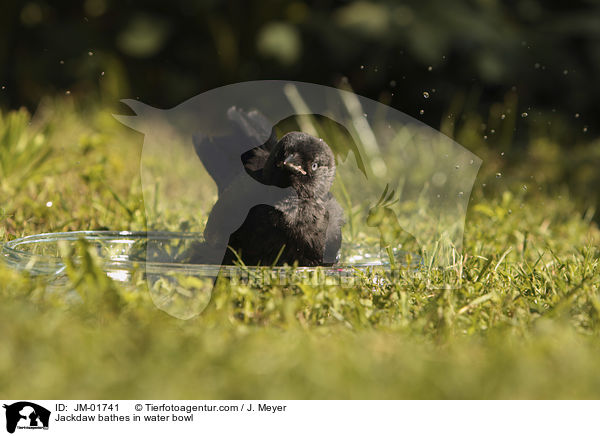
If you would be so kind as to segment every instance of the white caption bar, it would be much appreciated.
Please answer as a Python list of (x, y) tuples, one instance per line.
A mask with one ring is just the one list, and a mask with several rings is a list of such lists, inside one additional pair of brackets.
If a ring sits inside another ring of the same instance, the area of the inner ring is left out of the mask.
[(600, 403), (596, 401), (402, 401), (232, 401), (198, 400), (190, 401), (63, 401), (29, 400), (3, 400), (0, 421), (0, 434), (47, 436), (54, 435), (98, 435), (153, 434), (257, 434), (263, 435), (300, 434), (341, 434), (345, 435), (402, 434), (408, 435), (425, 434), (495, 435), (520, 434), (577, 434), (595, 428)]

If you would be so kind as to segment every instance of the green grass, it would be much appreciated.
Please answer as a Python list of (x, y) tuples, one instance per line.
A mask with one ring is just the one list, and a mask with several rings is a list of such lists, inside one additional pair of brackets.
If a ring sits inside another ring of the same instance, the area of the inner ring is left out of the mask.
[[(591, 195), (595, 173), (576, 172), (577, 165), (587, 168), (584, 156), (600, 151), (599, 142), (591, 142), (568, 152), (560, 152), (550, 135), (533, 138), (526, 151), (510, 150), (505, 158), (479, 138), (468, 138), (464, 130), (455, 135), (485, 160), (470, 202), (464, 241), (464, 254), (456, 268), (462, 269), (464, 279), (459, 289), (428, 289), (422, 279), (403, 274), (394, 281), (378, 281), (365, 272), (353, 288), (318, 285), (245, 287), (219, 282), (207, 309), (197, 318), (183, 322), (156, 309), (142, 280), (126, 287), (106, 278), (94, 257), (69, 267), (67, 288), (50, 288), (44, 280), (0, 266), (0, 398), (524, 398), (596, 398), (600, 396), (600, 339), (599, 250), (600, 232), (592, 220)], [(146, 222), (139, 171), (143, 136), (118, 125), (107, 110), (82, 110), (65, 101), (48, 101), (30, 125), (27, 112), (4, 113), (0, 119), (0, 241), (37, 233), (88, 229), (145, 230)], [(163, 211), (160, 220), (169, 227), (194, 229), (194, 222), (185, 221), (175, 212)], [(82, 298), (68, 298), (68, 288), (74, 288)]]

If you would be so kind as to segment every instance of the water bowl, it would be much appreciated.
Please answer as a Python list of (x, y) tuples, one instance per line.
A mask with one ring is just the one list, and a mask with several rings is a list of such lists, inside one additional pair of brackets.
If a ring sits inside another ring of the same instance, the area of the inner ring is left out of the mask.
[[(3, 245), (1, 257), (9, 267), (37, 276), (46, 277), (52, 286), (68, 285), (64, 255), (70, 255), (75, 263), (79, 261), (75, 247), (82, 239), (96, 257), (107, 276), (124, 284), (131, 284), (136, 273), (145, 279), (155, 304), (161, 309), (179, 318), (186, 319), (199, 314), (208, 304), (215, 281), (220, 276), (234, 283), (243, 283), (248, 286), (285, 285), (303, 283), (316, 285), (323, 284), (353, 286), (360, 277), (360, 273), (372, 268), (387, 274), (393, 270), (389, 262), (389, 254), (371, 246), (352, 245), (343, 247), (339, 262), (333, 267), (299, 267), (281, 266), (273, 267), (209, 265), (186, 263), (186, 258), (195, 244), (203, 238), (200, 233), (166, 232), (87, 231), (39, 234), (12, 240)], [(410, 261), (416, 267), (421, 263), (418, 256), (407, 257), (406, 253), (396, 251), (393, 255), (397, 265), (407, 266)], [(148, 260), (147, 251), (148, 240), (153, 242), (153, 258)]]

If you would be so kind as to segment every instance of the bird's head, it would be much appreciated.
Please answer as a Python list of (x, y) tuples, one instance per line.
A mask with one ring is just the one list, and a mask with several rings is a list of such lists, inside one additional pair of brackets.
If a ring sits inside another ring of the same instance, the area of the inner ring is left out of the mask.
[(336, 169), (334, 155), (326, 142), (321, 139), (302, 132), (290, 132), (282, 137), (272, 151), (265, 166), (265, 177), (271, 183), (280, 187), (293, 187), (299, 196), (318, 197), (325, 196), (329, 191), (334, 181)]

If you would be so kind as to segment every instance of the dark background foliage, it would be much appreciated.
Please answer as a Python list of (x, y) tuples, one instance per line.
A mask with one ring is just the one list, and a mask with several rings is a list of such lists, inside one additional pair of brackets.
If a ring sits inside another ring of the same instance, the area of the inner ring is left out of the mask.
[[(388, 280), (376, 270), (356, 271), (356, 286), (308, 283), (295, 286), (263, 284), (219, 282), (203, 315), (184, 323), (156, 309), (142, 266), (129, 283), (108, 280), (96, 249), (81, 242), (71, 248), (30, 244), (32, 252), (60, 253), (67, 266), (66, 277), (37, 278), (9, 267), (0, 257), (0, 392), (11, 398), (361, 398), (523, 398), (600, 398), (600, 231), (600, 178), (599, 93), (600, 49), (600, 3), (589, 1), (527, 0), (331, 1), (121, 0), (1, 0), (0, 5), (0, 244), (25, 235), (76, 230), (145, 230), (150, 227), (139, 174), (143, 136), (117, 122), (110, 114), (125, 111), (119, 99), (134, 98), (165, 109), (216, 86), (255, 79), (293, 79), (333, 86), (342, 85), (408, 113), (452, 137), (484, 160), (469, 199), (463, 253), (452, 268), (464, 278), (460, 289), (431, 289), (419, 275), (401, 272), (397, 280)], [(195, 174), (175, 185), (159, 186), (177, 207), (151, 207), (152, 218), (161, 229), (199, 231), (204, 218), (189, 187), (203, 187)], [(197, 288), (199, 277), (189, 275), (177, 287), (178, 294)], [(165, 173), (182, 168), (165, 158), (158, 163)], [(359, 248), (373, 243), (357, 224)], [(349, 205), (349, 223), (356, 222), (361, 205)], [(155, 281), (172, 291), (176, 275)]]
[(355, 92), (387, 103), (436, 127), (458, 98), (472, 110), (486, 116), (494, 103), (503, 101), (511, 90), (518, 96), (517, 111), (565, 121), (571, 134), (565, 135), (564, 146), (569, 146), (584, 129), (591, 136), (595, 128), (592, 123), (600, 114), (598, 99), (600, 92), (600, 3), (596, 1), (483, 0), (427, 1), (281, 1), (151, 0), (143, 2), (104, 0), (64, 1), (33, 0), (4, 2), (0, 16), (0, 107), (15, 108), (24, 105), (33, 111), (43, 96), (56, 93), (68, 94), (79, 100), (103, 98), (107, 104), (132, 96), (159, 107), (171, 107), (203, 91), (231, 83), (259, 79), (290, 79), (335, 86), (347, 79)]

